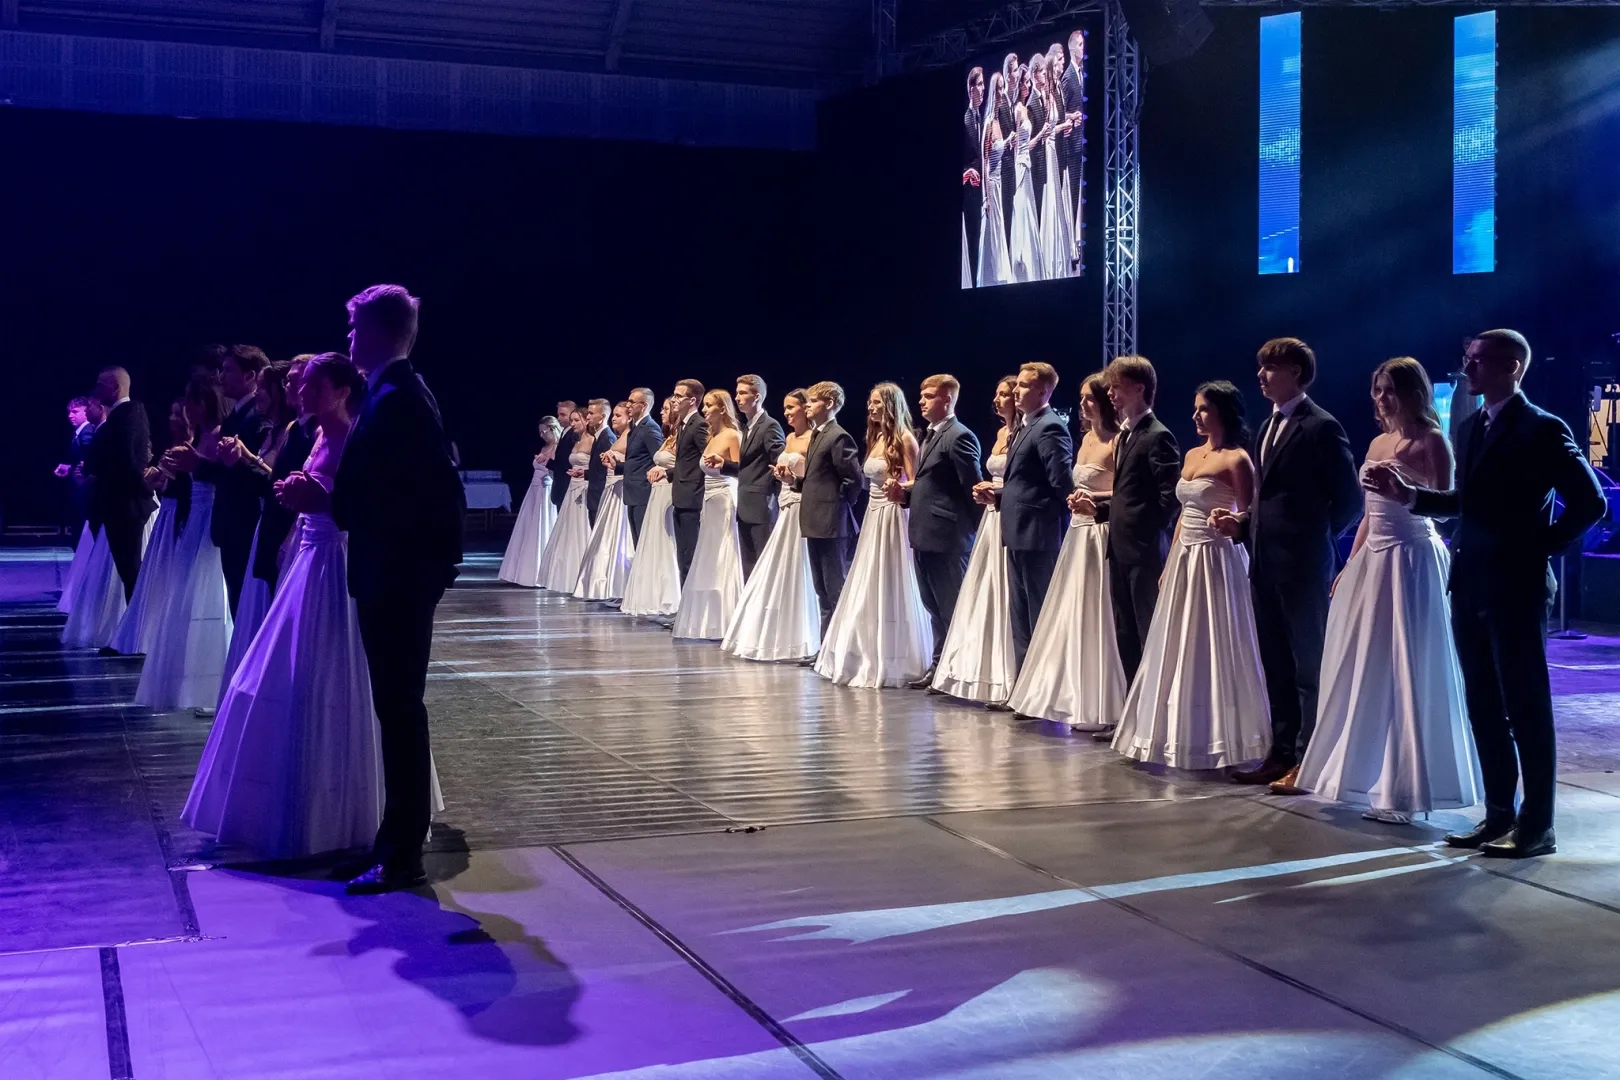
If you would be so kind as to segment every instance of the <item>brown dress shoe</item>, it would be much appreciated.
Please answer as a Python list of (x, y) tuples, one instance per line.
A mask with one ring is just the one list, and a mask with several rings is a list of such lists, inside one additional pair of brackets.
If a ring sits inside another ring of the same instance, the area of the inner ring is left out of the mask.
[(1306, 794), (1305, 790), (1297, 786), (1301, 767), (1295, 765), (1284, 776), (1268, 785), (1270, 792), (1279, 795), (1291, 796)]
[(1288, 776), (1295, 766), (1285, 760), (1266, 759), (1252, 769), (1240, 769), (1231, 773), (1229, 779), (1235, 783), (1251, 785), (1269, 784)]

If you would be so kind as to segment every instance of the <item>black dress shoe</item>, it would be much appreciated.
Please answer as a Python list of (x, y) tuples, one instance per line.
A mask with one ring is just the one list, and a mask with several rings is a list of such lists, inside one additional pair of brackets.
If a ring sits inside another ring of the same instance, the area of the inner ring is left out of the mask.
[(419, 887), (426, 883), (426, 874), (420, 862), (411, 865), (395, 866), (379, 863), (348, 882), (344, 891), (349, 895), (373, 895)]
[(1251, 769), (1233, 771), (1229, 779), (1235, 783), (1251, 785), (1269, 785), (1286, 777), (1294, 767), (1293, 762), (1282, 759), (1267, 759)]
[(1494, 858), (1508, 858), (1519, 859), (1536, 857), (1555, 853), (1557, 849), (1554, 831), (1550, 828), (1540, 831), (1532, 832), (1515, 827), (1510, 833), (1499, 839), (1481, 845), (1479, 851), (1484, 856)]
[(908, 683), (907, 685), (909, 689), (918, 690), (927, 690), (932, 688), (932, 684), (936, 675), (936, 668), (930, 667), (921, 677)]
[(1487, 844), (1507, 836), (1515, 830), (1511, 822), (1506, 823), (1494, 822), (1488, 818), (1467, 833), (1449, 834), (1444, 837), (1444, 842), (1451, 847), (1465, 849), (1478, 849)]
[(1117, 725), (1105, 728), (1091, 733), (1091, 737), (1096, 741), (1106, 743), (1112, 743)]

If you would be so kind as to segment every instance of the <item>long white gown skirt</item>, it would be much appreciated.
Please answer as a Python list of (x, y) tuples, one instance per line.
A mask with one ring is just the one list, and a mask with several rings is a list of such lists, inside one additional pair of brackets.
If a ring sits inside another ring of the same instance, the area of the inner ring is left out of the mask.
[(673, 530), (672, 503), (672, 485), (667, 479), (651, 485), (649, 500), (644, 515), (640, 538), (626, 583), (620, 610), (627, 615), (660, 618), (672, 617), (680, 607), (681, 589)]
[[(1118, 723), (1128, 690), (1118, 650), (1107, 562), (1108, 525), (1097, 523), (1092, 516), (1072, 515), (1044, 606), (1037, 622), (1009, 706), (1018, 714), (1050, 720), (1083, 729), (1102, 730)], [(1107, 471), (1096, 464), (1080, 464), (1073, 473), (1078, 490), (1094, 491), (1093, 482)]]
[(932, 688), (954, 697), (989, 704), (1004, 703), (1013, 691), (1017, 670), (1012, 641), (1007, 557), (1001, 536), (1000, 511), (993, 506), (984, 510), (954, 612), (951, 617)]
[(84, 575), (86, 565), (94, 548), (95, 538), (87, 520), (82, 526), (57, 605), (57, 611), (64, 613), (71, 613)]
[(1468, 807), (1480, 801), (1481, 782), (1452, 632), (1446, 586), (1449, 555), (1430, 522), (1392, 501), (1371, 492), (1366, 497), (1367, 539), (1339, 577), (1328, 615), (1316, 729), (1301, 763), (1298, 786), (1324, 797), (1360, 806), (1411, 813)]
[(178, 503), (174, 496), (162, 496), (153, 522), (132, 597), (109, 644), (112, 649), (124, 655), (144, 654), (148, 651), (160, 625), (170, 591), (177, 547), (176, 530)]
[(907, 510), (882, 495), (888, 472), (883, 458), (867, 458), (864, 467), (872, 494), (840, 601), (829, 620), (815, 671), (839, 685), (869, 688), (902, 686), (921, 677), (932, 659), (932, 625), (921, 599), (907, 533)]
[(576, 598), (592, 601), (617, 601), (623, 597), (635, 553), (635, 547), (626, 506), (623, 501), (622, 476), (610, 475), (598, 511), (597, 519), (583, 558), (579, 577), (574, 592)]
[(271, 603), (271, 590), (269, 582), (255, 576), (252, 571), (258, 552), (259, 532), (255, 529), (245, 576), (234, 617), (231, 637), (221, 684), (222, 694), (263, 622)]
[[(572, 480), (564, 496), (564, 501), (541, 557), (539, 571), (541, 587), (554, 592), (572, 594), (576, 584), (591, 530), (586, 502), (587, 484), (583, 478)], [(571, 455), (571, 461), (586, 455)]]
[(1041, 147), (1045, 154), (1047, 182), (1042, 193), (1040, 228), (1041, 249), (1045, 276), (1048, 280), (1070, 277), (1073, 271), (1070, 257), (1074, 247), (1073, 216), (1063, 212), (1063, 203), (1068, 191), (1066, 171), (1060, 169), (1055, 140), (1049, 137)]
[(531, 588), (541, 587), (540, 560), (557, 517), (557, 511), (550, 498), (552, 482), (551, 470), (544, 464), (534, 467), (532, 483), (525, 495), (498, 573), (499, 580)]
[(736, 479), (713, 474), (705, 467), (705, 484), (698, 539), (692, 563), (681, 591), (680, 604), (672, 629), (675, 638), (720, 641), (725, 635), (741, 597), (743, 582), (736, 518)]
[[(105, 527), (94, 542), (81, 579), (73, 606), (62, 633), (62, 644), (72, 647), (97, 648), (108, 646), (116, 633), (126, 609), (124, 586), (112, 557)], [(153, 527), (153, 517), (148, 516), (142, 540), (143, 551)]]
[(1044, 271), (1040, 242), (1037, 207), (1031, 166), (1030, 125), (1027, 120), (1020, 125), (1018, 150), (1015, 162), (1016, 176), (1012, 225), (1009, 247), (1011, 277), (1014, 282), (1041, 281)]
[(1207, 520), (1211, 508), (1234, 506), (1235, 493), (1225, 484), (1208, 477), (1178, 481), (1176, 492), (1182, 504), (1179, 542), (1172, 552), (1143, 652), (1143, 660), (1126, 699), (1112, 746), (1133, 759), (1185, 769), (1215, 769), (1263, 758), (1271, 742), (1271, 724), (1263, 671), (1260, 664), (1245, 551), (1209, 527)]
[(384, 795), (381, 752), (364, 651), (346, 579), (346, 539), (328, 515), (302, 515), (298, 520), (297, 548), (261, 627), (223, 695), (182, 818), (187, 824), (228, 844), (244, 846), (269, 858), (290, 858), (372, 844), (381, 819)]
[(992, 145), (982, 179), (986, 202), (981, 216), (978, 285), (982, 287), (1005, 284), (1012, 281), (1002, 197), (1002, 187), (999, 181), (1001, 160), (1009, 145), (1004, 141)]
[(962, 249), (961, 288), (968, 289), (974, 286), (970, 253), (964, 219), (962, 226)]
[(758, 661), (798, 660), (816, 656), (821, 644), (819, 605), (814, 589), (807, 546), (800, 527), (800, 493), (784, 488), (780, 495), (780, 509), (777, 521), (753, 573), (747, 578), (736, 613), (722, 643), (722, 650), (740, 658)]
[(146, 657), (135, 698), (136, 703), (160, 710), (183, 708), (213, 709), (218, 699), (233, 624), (220, 554), (209, 535), (214, 499), (213, 485), (193, 480), (190, 514), (176, 545), (174, 572), (161, 624)]

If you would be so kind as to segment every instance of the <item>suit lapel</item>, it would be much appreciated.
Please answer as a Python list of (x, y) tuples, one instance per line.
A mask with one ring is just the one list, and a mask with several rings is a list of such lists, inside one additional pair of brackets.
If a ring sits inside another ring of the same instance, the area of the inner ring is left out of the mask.
[[(1142, 436), (1143, 430), (1150, 422), (1151, 414), (1145, 414), (1137, 424), (1132, 426), (1123, 436), (1123, 440), (1116, 452), (1115, 476), (1120, 475)], [(1120, 439), (1121, 435), (1115, 438)]]
[(937, 446), (942, 442), (946, 434), (955, 422), (954, 416), (942, 426), (938, 432), (929, 437), (925, 436), (926, 442), (917, 466), (917, 472), (920, 474), (931, 459)]
[[(1477, 425), (1470, 440), (1467, 452), (1467, 472), (1471, 473), (1480, 466), (1494, 446), (1503, 438), (1506, 431), (1513, 426), (1519, 412), (1518, 401), (1510, 398), (1499, 412), (1494, 422), (1486, 423), (1487, 412), (1483, 407), (1479, 410)], [(1481, 426), (1484, 430), (1483, 439), (1479, 438)]]
[[(1297, 436), (1303, 421), (1307, 416), (1310, 402), (1306, 400), (1301, 402), (1295, 409), (1277, 440), (1276, 444), (1262, 451), (1262, 459), (1260, 481), (1263, 484), (1277, 462)], [(1262, 438), (1269, 438), (1280, 414), (1274, 411), (1265, 428)]]

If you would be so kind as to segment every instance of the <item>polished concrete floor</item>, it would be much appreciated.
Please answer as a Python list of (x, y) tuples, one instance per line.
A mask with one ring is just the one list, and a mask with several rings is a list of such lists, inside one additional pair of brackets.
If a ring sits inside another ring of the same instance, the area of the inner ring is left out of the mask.
[(52, 597), (55, 555), (0, 550), (0, 785), (0, 1078), (443, 1077), (1234, 1078), (1270, 1074), (1332, 1078), (1620, 1078), (1620, 637), (1553, 643), (1562, 762), (1558, 856), (1523, 864), (1488, 863), (1437, 847), (1439, 832), (1473, 816), (1449, 813), (1407, 828), (1381, 826), (1320, 800), (1260, 796), (1212, 777), (1131, 766), (1085, 736), (916, 693), (835, 689), (801, 667), (744, 664), (602, 608), (492, 584), (493, 559), (479, 556), (440, 610), (429, 702), (447, 807), (434, 827), (430, 889), (378, 898), (344, 898), (328, 864), (257, 866), (176, 821), (209, 721), (130, 705), (140, 662), (60, 649)]

